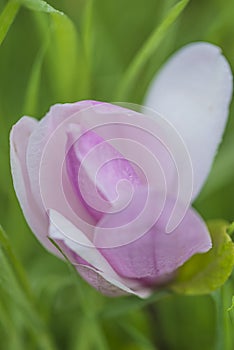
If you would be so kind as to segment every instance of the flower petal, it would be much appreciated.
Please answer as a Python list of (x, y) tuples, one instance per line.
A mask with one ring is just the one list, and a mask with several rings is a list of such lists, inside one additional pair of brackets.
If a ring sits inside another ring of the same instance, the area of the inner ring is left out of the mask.
[(146, 97), (145, 105), (153, 108), (167, 118), (167, 120), (173, 124), (184, 140), (190, 154), (193, 166), (194, 176), (194, 182), (193, 199), (198, 195), (209, 173), (210, 169), (224, 130), (228, 114), (228, 109), (232, 93), (232, 74), (228, 63), (221, 53), (219, 48), (211, 44), (205, 43), (194, 43), (183, 48), (170, 59), (162, 69), (152, 83)]
[[(33, 193), (39, 205), (43, 207), (42, 200), (40, 195), (40, 191), (39, 178), (41, 162), (43, 154), (44, 149), (51, 136), (59, 125), (70, 116), (82, 109), (92, 105), (91, 101), (82, 101), (77, 103), (69, 104), (57, 104), (51, 107), (49, 111), (45, 117), (40, 121), (34, 131), (29, 138), (29, 142), (27, 152), (27, 165), (30, 181), (32, 188)], [(59, 140), (57, 140), (58, 144), (59, 149)], [(57, 154), (55, 152), (54, 156)]]
[(31, 135), (29, 139), (29, 143), (27, 151), (27, 165), (32, 191), (38, 205), (43, 211), (47, 212), (50, 207), (58, 210), (71, 219), (77, 226), (81, 225), (87, 226), (85, 222), (90, 222), (92, 219), (85, 209), (82, 204), (78, 202), (73, 189), (68, 178), (65, 167), (63, 166), (66, 154), (66, 143), (67, 139), (66, 130), (70, 118), (75, 114), (93, 105), (93, 101), (83, 101), (72, 104), (60, 104), (52, 106), (48, 114), (39, 122), (37, 127)]
[(26, 163), (26, 154), (29, 138), (32, 132), (37, 127), (38, 123), (35, 119), (28, 117), (22, 117), (13, 127), (10, 134), (10, 151), (11, 169), (15, 191), (28, 224), (39, 240), (44, 246), (52, 252), (58, 253), (47, 237), (48, 219), (46, 213), (42, 211), (35, 201), (31, 188)]
[[(164, 233), (167, 222), (167, 218), (174, 204), (173, 201), (167, 201), (164, 209), (157, 223), (143, 236), (137, 240), (129, 244), (114, 248), (105, 248), (100, 250), (104, 256), (118, 274), (124, 278), (129, 278), (137, 280), (146, 285), (155, 285), (163, 283), (172, 277), (177, 268), (189, 259), (194, 254), (208, 251), (211, 247), (211, 238), (204, 222), (193, 209), (189, 209), (180, 224), (174, 231), (169, 234)], [(108, 227), (113, 219), (110, 215), (102, 218), (102, 226), (106, 225)], [(122, 220), (122, 213), (120, 213), (117, 223), (120, 227)]]
[[(68, 151), (66, 159), (68, 174), (79, 197), (92, 215), (99, 220), (103, 214), (110, 210), (113, 205), (117, 202), (119, 197), (118, 188), (119, 183), (124, 180), (134, 186), (138, 186), (141, 182), (139, 178), (128, 160), (111, 145), (96, 133), (92, 131), (82, 131), (78, 125), (70, 125), (70, 130), (68, 133)], [(124, 187), (124, 191), (128, 190)]]
[[(98, 280), (99, 276), (106, 281), (105, 290), (109, 285), (111, 290), (115, 287), (122, 294), (123, 292), (137, 295), (143, 298), (149, 296), (150, 290), (141, 286), (139, 283), (135, 283), (131, 281), (128, 281), (118, 276), (107, 261), (91, 242), (84, 234), (62, 215), (54, 210), (49, 210), (50, 222), (50, 229), (49, 234), (51, 238), (57, 241), (63, 241), (65, 245), (79, 257), (88, 263), (86, 264), (88, 265), (80, 264), (80, 261), (73, 258), (71, 262), (76, 266), (78, 271), (80, 271), (83, 277), (96, 288), (100, 288), (100, 280)], [(81, 267), (82, 265), (86, 267)], [(71, 258), (70, 254), (69, 258)]]
[(112, 297), (121, 296), (129, 293), (129, 292), (117, 287), (116, 282), (117, 281), (111, 280), (106, 278), (105, 274), (99, 271), (92, 267), (84, 265), (78, 264), (76, 268), (80, 275), (91, 285), (101, 293), (108, 296)]

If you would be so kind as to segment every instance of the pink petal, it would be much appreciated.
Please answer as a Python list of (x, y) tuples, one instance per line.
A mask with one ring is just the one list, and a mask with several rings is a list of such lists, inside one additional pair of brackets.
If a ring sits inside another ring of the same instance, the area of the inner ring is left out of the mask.
[[(85, 130), (92, 130), (100, 139), (92, 143), (98, 148), (105, 145), (105, 152), (99, 152), (98, 161), (88, 162), (89, 156), (93, 157), (86, 150), (82, 156), (86, 155), (85, 159), (89, 165), (85, 170), (89, 169), (91, 180), (83, 173), (84, 200), (93, 208), (99, 210), (106, 202), (108, 211), (104, 205), (104, 212), (109, 212), (108, 192), (110, 200), (119, 194), (117, 204), (112, 202), (110, 210), (119, 210), (123, 195), (124, 205), (128, 199), (125, 193), (131, 194), (131, 190), (138, 186), (135, 180), (139, 177), (142, 183), (163, 193), (167, 193), (167, 186), (171, 188), (170, 195), (176, 197), (178, 188), (185, 188), (184, 210), (181, 215), (174, 215), (177, 219), (172, 226), (176, 226), (180, 221), (190, 202), (190, 175), (189, 171), (190, 167), (189, 158), (185, 153), (183, 144), (174, 131), (162, 117), (158, 115), (156, 119), (148, 118), (144, 115), (121, 107), (105, 103), (80, 103), (78, 112), (64, 118), (55, 130), (50, 130), (49, 123), (44, 122), (48, 129), (48, 137), (41, 138), (44, 148), (40, 152), (40, 161), (34, 157), (37, 153), (36, 147), (41, 148), (32, 138), (31, 142), (35, 144), (35, 150), (31, 149), (28, 153), (34, 159), (37, 167), (33, 169), (33, 161), (31, 165), (31, 176), (35, 189), (38, 188), (37, 196), (46, 210), (52, 208), (62, 213), (76, 226), (86, 233), (91, 239), (93, 229), (98, 216), (94, 217), (93, 213), (84, 206), (84, 201), (79, 200), (74, 190), (74, 185), (76, 177), (76, 169), (71, 167), (66, 167), (67, 133), (71, 136), (69, 142), (74, 139), (78, 128)], [(106, 159), (107, 155), (110, 157), (122, 155), (125, 160), (114, 161), (117, 166), (112, 167), (113, 161), (106, 163), (100, 170), (98, 178), (99, 188), (93, 192), (93, 186), (92, 176), (97, 173), (96, 165), (111, 159)], [(79, 159), (80, 155), (76, 156), (74, 151), (70, 164), (75, 162), (74, 157)], [(33, 174), (36, 168), (39, 173), (37, 180)], [(180, 171), (180, 181), (174, 176)], [(57, 117), (53, 114), (51, 118), (51, 123)], [(108, 179), (103, 180), (107, 169)], [(116, 173), (114, 182), (112, 182), (113, 172)], [(90, 170), (90, 164), (93, 164), (92, 172)], [(102, 198), (102, 206), (98, 204)], [(129, 167), (130, 162), (135, 166)], [(101, 138), (107, 142), (100, 142)], [(137, 172), (137, 178), (133, 172)], [(130, 181), (121, 181), (130, 179)]]
[[(75, 113), (92, 105), (92, 102), (88, 101), (82, 101), (77, 103), (69, 104), (57, 104), (51, 107), (50, 110), (45, 117), (43, 117), (34, 130), (34, 132), (30, 135), (27, 152), (27, 165), (30, 181), (32, 188), (33, 193), (39, 206), (43, 207), (42, 200), (40, 194), (40, 183), (39, 185), (40, 168), (43, 155), (46, 145), (55, 131), (67, 118)], [(58, 153), (54, 152), (54, 157), (56, 157)], [(57, 140), (59, 150), (59, 141), (61, 140)]]
[(124, 191), (128, 189), (130, 183), (134, 186), (139, 186), (141, 182), (129, 161), (125, 159), (121, 153), (120, 153), (106, 141), (96, 133), (92, 131), (82, 131), (74, 126), (70, 126), (70, 130), (68, 134), (68, 138), (69, 150), (66, 159), (67, 168), (70, 179), (80, 199), (95, 218), (99, 220), (103, 214), (109, 211), (111, 207), (115, 206), (120, 196), (118, 185), (124, 180), (126, 181)]
[[(76, 268), (78, 272), (87, 282), (101, 293), (110, 297), (115, 297), (125, 295), (130, 293), (131, 294), (137, 294), (138, 293), (134, 293), (126, 291), (116, 286), (116, 282), (114, 280), (106, 279), (106, 278), (105, 274), (99, 271), (92, 267), (90, 267), (86, 265), (78, 264)], [(138, 296), (143, 298), (143, 296), (139, 295)]]
[[(165, 194), (160, 194), (156, 191), (146, 186), (140, 186), (135, 189), (130, 201), (123, 207), (117, 207), (115, 212), (111, 213), (106, 213), (96, 225), (93, 237), (93, 242), (98, 249), (107, 248), (113, 248), (128, 245), (144, 236), (155, 224), (157, 222), (161, 215), (165, 205)], [(169, 219), (170, 213), (169, 211), (165, 221)]]
[(11, 168), (14, 186), (16, 194), (28, 224), (39, 240), (47, 249), (59, 255), (57, 251), (48, 239), (47, 237), (48, 225), (48, 218), (46, 214), (37, 204), (33, 195), (26, 165), (26, 155), (29, 137), (37, 127), (38, 123), (35, 119), (28, 117), (22, 117), (12, 128), (10, 136), (10, 148)]
[[(211, 247), (211, 241), (210, 236), (205, 224), (198, 214), (193, 209), (189, 209), (178, 227), (170, 234), (165, 234), (165, 229), (168, 217), (174, 204), (173, 201), (167, 201), (164, 210), (157, 223), (143, 236), (137, 240), (129, 244), (114, 248), (99, 249), (116, 272), (122, 277), (141, 281), (143, 285), (155, 285), (160, 284), (171, 278), (178, 268), (194, 254), (208, 251)], [(113, 222), (113, 227), (117, 225), (120, 227), (123, 220), (123, 214), (119, 213), (115, 220), (109, 214), (101, 220), (102, 227), (109, 227)]]
[(151, 111), (144, 111), (147, 115), (142, 114), (129, 109), (104, 103), (85, 111), (81, 119), (81, 124), (87, 130), (92, 129), (100, 136), (107, 141), (127, 159), (134, 165), (134, 169), (141, 180), (143, 184), (147, 185), (151, 188), (160, 192), (165, 193), (173, 198), (177, 198), (185, 205), (180, 207), (180, 211), (175, 204), (175, 207), (172, 214), (168, 219), (168, 225), (167, 232), (169, 232), (178, 225), (187, 209), (191, 203), (191, 198), (193, 186), (193, 176), (191, 163), (189, 155), (183, 141), (173, 126), (169, 123), (160, 115)]
[[(68, 257), (81, 273), (84, 278), (96, 288), (100, 289), (100, 282), (104, 279), (106, 282), (104, 288), (113, 292), (113, 288), (119, 294), (128, 293), (137, 295), (143, 298), (150, 294), (150, 290), (139, 284), (122, 278), (115, 272), (107, 261), (82, 231), (81, 231), (62, 215), (54, 210), (50, 210), (50, 237), (57, 242), (63, 242), (62, 250), (65, 244), (65, 254), (68, 253)], [(73, 254), (70, 254), (72, 250)]]
[[(83, 101), (72, 104), (56, 105), (51, 108), (49, 112), (39, 123), (37, 127), (30, 137), (27, 153), (27, 166), (30, 180), (34, 195), (39, 206), (46, 212), (51, 208), (58, 210), (69, 217), (77, 226), (88, 231), (92, 231), (92, 227), (88, 226), (92, 221), (92, 219), (85, 209), (82, 204), (78, 202), (76, 196), (69, 180), (67, 174), (64, 164), (66, 153), (66, 146), (67, 136), (66, 131), (71, 117), (78, 112), (93, 105), (92, 101)], [(76, 116), (74, 119), (77, 120)]]

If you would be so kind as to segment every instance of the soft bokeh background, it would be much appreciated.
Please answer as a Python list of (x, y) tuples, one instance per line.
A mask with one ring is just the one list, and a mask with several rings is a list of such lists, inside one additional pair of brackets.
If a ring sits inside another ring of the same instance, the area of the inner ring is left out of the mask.
[[(53, 103), (60, 102), (71, 102), (88, 98), (114, 102), (121, 96), (124, 101), (141, 103), (149, 83), (159, 68), (170, 54), (185, 44), (194, 41), (208, 41), (221, 47), (230, 64), (234, 69), (234, 0), (191, 0), (188, 5), (163, 38), (160, 44), (143, 67), (129, 90), (123, 96), (120, 85), (125, 72), (149, 36), (176, 2), (171, 0), (65, 0), (51, 1), (51, 5), (67, 14), (73, 24), (65, 17), (35, 11), (21, 7), (5, 39), (0, 47), (0, 223), (8, 234), (12, 248), (23, 265), (33, 296), (29, 301), (22, 296), (16, 278), (0, 252), (0, 349), (67, 349), (71, 350), (100, 349), (141, 349), (215, 350), (215, 309), (210, 296), (198, 297), (171, 296), (144, 306), (135, 299), (111, 300), (102, 296), (74, 277), (67, 265), (45, 251), (31, 233), (23, 217), (14, 193), (10, 174), (8, 137), (11, 126), (24, 114), (41, 118)], [(220, 218), (232, 221), (234, 217), (234, 111), (232, 107), (229, 120), (221, 148), (207, 183), (195, 205), (205, 219)], [(234, 286), (231, 281), (226, 299), (227, 307), (231, 305), (231, 296)], [(234, 330), (231, 311), (225, 321), (233, 334)], [(234, 343), (231, 334), (228, 342), (230, 350), (234, 348)], [(0, 0), (0, 12), (8, 2)], [(28, 5), (38, 2), (27, 0)], [(0, 16), (0, 28), (4, 18)]]

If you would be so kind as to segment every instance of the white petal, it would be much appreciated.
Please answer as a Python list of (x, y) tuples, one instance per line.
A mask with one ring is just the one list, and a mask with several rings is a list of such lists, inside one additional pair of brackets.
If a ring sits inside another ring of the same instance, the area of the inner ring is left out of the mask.
[(166, 117), (168, 121), (173, 124), (184, 140), (190, 154), (193, 166), (194, 178), (193, 199), (198, 195), (208, 175), (226, 124), (228, 113), (228, 109), (232, 93), (232, 75), (229, 65), (217, 46), (206, 43), (193, 43), (183, 48), (172, 57), (161, 70), (156, 78), (152, 83), (147, 93), (145, 105), (154, 109)]
[[(138, 296), (143, 298), (150, 295), (150, 291), (146, 288), (142, 288), (136, 283), (131, 283), (131, 281), (127, 281), (119, 276), (117, 274), (112, 268), (108, 262), (100, 252), (96, 248), (92, 243), (85, 235), (84, 233), (77, 228), (68, 220), (66, 218), (56, 211), (51, 209), (49, 212), (50, 220), (50, 236), (52, 239), (61, 240), (74, 252), (84, 260), (91, 264), (94, 268), (87, 266), (86, 270), (91, 269), (99, 275), (110, 284), (127, 293), (138, 295)], [(78, 264), (77, 266), (78, 272), (80, 264)]]

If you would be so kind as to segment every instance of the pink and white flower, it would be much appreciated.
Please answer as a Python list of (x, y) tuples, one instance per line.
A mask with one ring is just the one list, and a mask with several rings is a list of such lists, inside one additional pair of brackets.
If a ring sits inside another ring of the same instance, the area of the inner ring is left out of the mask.
[(27, 222), (39, 240), (49, 251), (61, 256), (49, 239), (53, 239), (76, 267), (77, 271), (95, 288), (108, 295), (134, 294), (145, 298), (158, 286), (165, 284), (175, 276), (177, 269), (195, 254), (208, 251), (211, 247), (211, 240), (205, 224), (199, 215), (190, 205), (199, 193), (208, 175), (225, 127), (232, 90), (232, 75), (228, 64), (217, 47), (206, 43), (194, 43), (183, 48), (166, 63), (153, 82), (146, 97), (145, 105), (157, 111), (148, 116), (121, 106), (93, 101), (84, 101), (71, 104), (58, 104), (52, 107), (48, 113), (40, 122), (30, 117), (22, 117), (13, 127), (10, 135), (12, 176), (16, 193)]

